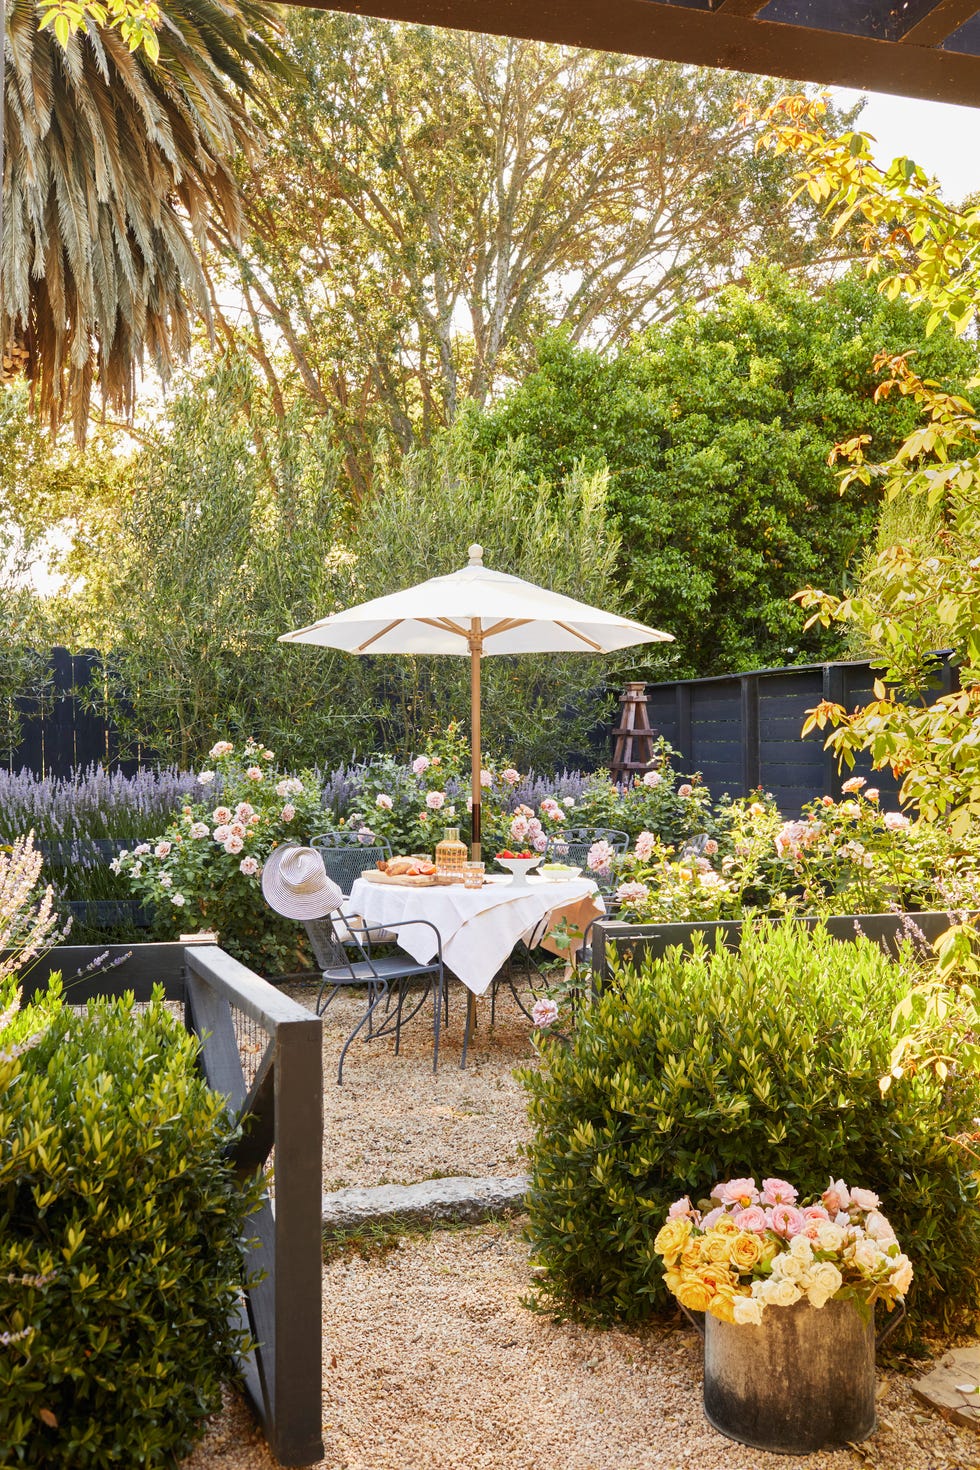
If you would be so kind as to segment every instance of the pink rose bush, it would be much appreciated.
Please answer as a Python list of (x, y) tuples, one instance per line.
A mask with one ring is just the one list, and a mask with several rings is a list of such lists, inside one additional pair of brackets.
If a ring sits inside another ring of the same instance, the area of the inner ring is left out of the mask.
[(753, 1179), (728, 1180), (711, 1191), (711, 1200), (719, 1202), (704, 1214), (685, 1196), (670, 1206), (667, 1220), (655, 1238), (654, 1249), (664, 1258), (666, 1286), (688, 1311), (709, 1312), (722, 1320), (741, 1325), (760, 1325), (768, 1308), (790, 1306), (804, 1299), (818, 1310), (834, 1297), (853, 1300), (860, 1311), (867, 1312), (880, 1300), (890, 1312), (911, 1286), (912, 1266), (879, 1208), (880, 1201), (873, 1192), (860, 1188), (848, 1190), (842, 1181), (832, 1181), (820, 1197), (796, 1205), (797, 1189), (783, 1180), (765, 1179), (760, 1190)]
[[(285, 840), (307, 840), (327, 825), (320, 802), (320, 783), (311, 771), (298, 776), (275, 771), (273, 753), (252, 740), (239, 749), (231, 741), (218, 741), (208, 754), (215, 767), (214, 791), (206, 801), (183, 803), (166, 830), (151, 844), (142, 844), (140, 855), (126, 854), (118, 869), (128, 877), (132, 891), (156, 911), (161, 934), (174, 938), (178, 932), (218, 931), (223, 947), (268, 975), (295, 969), (303, 958), (298, 946), (304, 936), (300, 928), (276, 917), (262, 899), (260, 883), (262, 865), (272, 849)], [(205, 797), (212, 783), (200, 792)]]

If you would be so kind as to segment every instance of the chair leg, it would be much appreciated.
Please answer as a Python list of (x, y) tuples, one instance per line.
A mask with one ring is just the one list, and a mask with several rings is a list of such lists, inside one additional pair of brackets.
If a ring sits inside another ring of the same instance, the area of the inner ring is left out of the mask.
[(396, 1057), (400, 1052), (400, 1037), (405, 988), (405, 983), (404, 979), (399, 979), (396, 1012), (395, 1039), (396, 1039), (395, 1052)]
[(365, 1014), (350, 1033), (345, 1042), (340, 1055), (338, 1067), (338, 1085), (342, 1085), (342, 1075), (344, 1060), (352, 1042), (365, 1025), (369, 1022), (375, 1008), (386, 995), (389, 990), (386, 981), (378, 981), (376, 987), (377, 993), (371, 997), (374, 986), (369, 986), (369, 1005)]
[(433, 1062), (433, 1072), (437, 1073), (440, 1033), (440, 1025), (442, 1017), (443, 997), (445, 986), (444, 973), (440, 970), (433, 981), (434, 989), (434, 1014), (433, 1029), (434, 1039)]

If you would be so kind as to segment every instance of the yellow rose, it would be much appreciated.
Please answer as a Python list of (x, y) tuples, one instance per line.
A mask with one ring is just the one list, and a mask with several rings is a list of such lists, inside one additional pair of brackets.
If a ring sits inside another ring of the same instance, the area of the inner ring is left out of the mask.
[(714, 1316), (722, 1321), (734, 1323), (735, 1319), (734, 1308), (734, 1295), (731, 1291), (717, 1293), (710, 1301), (708, 1311)]
[(663, 1256), (670, 1262), (678, 1255), (691, 1234), (692, 1226), (690, 1219), (683, 1217), (676, 1217), (667, 1221), (658, 1233), (654, 1242), (654, 1250)]
[(680, 1288), (685, 1278), (681, 1272), (677, 1270), (668, 1270), (665, 1274), (665, 1283), (668, 1289), (674, 1296), (678, 1296)]
[(730, 1240), (730, 1260), (735, 1269), (740, 1272), (750, 1272), (758, 1265), (762, 1258), (763, 1252), (763, 1244), (757, 1235), (743, 1231)]
[(696, 1277), (692, 1277), (682, 1282), (679, 1288), (675, 1294), (682, 1306), (693, 1312), (706, 1312), (714, 1295), (708, 1286)]
[(711, 1231), (703, 1239), (701, 1245), (702, 1258), (706, 1263), (727, 1264), (730, 1259), (730, 1249), (732, 1242), (738, 1237), (733, 1237), (727, 1232), (720, 1232)]
[(739, 1228), (735, 1223), (733, 1218), (729, 1215), (722, 1215), (711, 1228), (710, 1234), (714, 1233), (735, 1234), (739, 1233)]
[(684, 1245), (679, 1258), (682, 1269), (692, 1271), (702, 1262), (702, 1241), (700, 1237), (693, 1237)]

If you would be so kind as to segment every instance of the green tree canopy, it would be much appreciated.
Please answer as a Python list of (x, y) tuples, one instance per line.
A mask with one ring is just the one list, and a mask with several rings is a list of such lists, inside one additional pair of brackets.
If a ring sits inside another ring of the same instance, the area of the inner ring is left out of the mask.
[(710, 674), (837, 655), (842, 641), (815, 629), (804, 635), (800, 616), (789, 600), (803, 581), (840, 581), (853, 557), (874, 534), (878, 497), (857, 491), (842, 499), (828, 458), (836, 442), (860, 426), (887, 452), (899, 443), (915, 418), (911, 405), (897, 399), (875, 402), (874, 349), (915, 350), (922, 369), (935, 377), (967, 376), (974, 354), (945, 330), (925, 338), (925, 315), (850, 274), (817, 295), (773, 267), (755, 273), (748, 288), (728, 287), (704, 311), (686, 311), (672, 323), (652, 328), (614, 356), (581, 349), (560, 333), (542, 341), (535, 370), (483, 416), (472, 416), (476, 442), (491, 452), (510, 439), (520, 439), (520, 462), (532, 477), (561, 478), (576, 462), (610, 471), (610, 505), (623, 542), (621, 575), (631, 583), (631, 608), (638, 617), (674, 633), (678, 642), (647, 666), (653, 676)]
[[(452, 420), (467, 400), (482, 404), (501, 383), (526, 372), (541, 331), (562, 324), (573, 342), (621, 343), (648, 321), (666, 318), (741, 274), (761, 254), (806, 266), (827, 253), (828, 239), (808, 201), (786, 209), (786, 161), (755, 151), (753, 134), (737, 117), (739, 99), (763, 103), (779, 84), (743, 75), (513, 40), (297, 10), (287, 19), (289, 57), (304, 76), (304, 86), (283, 85), (262, 113), (265, 148), (242, 176), (248, 230), (240, 251), (229, 239), (226, 253), (247, 309), (245, 326), (224, 325), (228, 336), (253, 354), (280, 405), (296, 390), (333, 418), (354, 498), (369, 490), (378, 436), (405, 451)], [(847, 256), (849, 247), (836, 240), (829, 253)]]

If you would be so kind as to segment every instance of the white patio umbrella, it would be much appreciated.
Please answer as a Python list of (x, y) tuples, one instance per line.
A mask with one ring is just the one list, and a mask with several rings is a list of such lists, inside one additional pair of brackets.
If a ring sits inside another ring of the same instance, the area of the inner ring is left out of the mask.
[(482, 546), (471, 545), (468, 565), (453, 574), (435, 577), (406, 590), (381, 597), (328, 616), (307, 627), (281, 635), (279, 640), (336, 648), (355, 654), (470, 655), (471, 665), (472, 853), (479, 860), (481, 828), (481, 659), (485, 655), (580, 652), (601, 653), (643, 643), (673, 641), (673, 636), (484, 566)]

